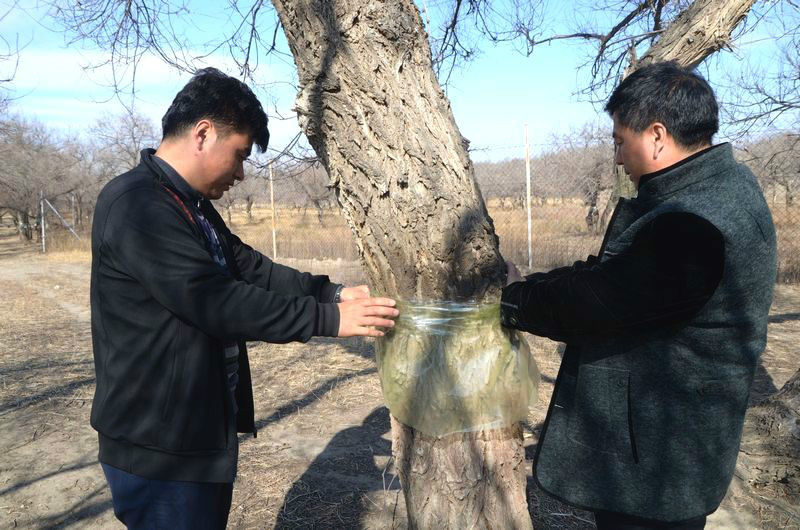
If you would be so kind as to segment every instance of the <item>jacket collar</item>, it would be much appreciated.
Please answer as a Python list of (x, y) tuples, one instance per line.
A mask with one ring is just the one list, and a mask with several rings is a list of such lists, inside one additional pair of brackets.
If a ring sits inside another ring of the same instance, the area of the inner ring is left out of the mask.
[(141, 158), (143, 162), (160, 176), (166, 180), (168, 184), (182, 195), (190, 204), (199, 206), (204, 199), (204, 197), (190, 186), (180, 174), (168, 163), (159, 157), (155, 156), (155, 150), (151, 148), (141, 150)]
[(655, 199), (670, 194), (714, 176), (736, 165), (731, 144), (724, 143), (709, 148), (694, 154), (679, 162), (659, 171), (645, 175), (641, 178), (637, 199), (643, 201)]

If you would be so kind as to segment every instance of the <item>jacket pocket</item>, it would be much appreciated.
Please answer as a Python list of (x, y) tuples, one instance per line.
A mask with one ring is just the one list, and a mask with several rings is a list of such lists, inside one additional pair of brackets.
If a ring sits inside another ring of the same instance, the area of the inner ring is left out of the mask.
[(629, 412), (629, 371), (588, 365), (580, 365), (576, 384), (574, 401), (568, 424), (568, 436), (573, 442), (603, 453), (635, 456), (635, 449), (633, 443), (633, 433)]
[(170, 355), (171, 359), (168, 377), (168, 384), (161, 415), (161, 421), (167, 421), (171, 418), (174, 407), (175, 395), (182, 376), (183, 368), (183, 350), (181, 346), (181, 338), (182, 326), (180, 321), (175, 320), (175, 327), (174, 336), (170, 350)]

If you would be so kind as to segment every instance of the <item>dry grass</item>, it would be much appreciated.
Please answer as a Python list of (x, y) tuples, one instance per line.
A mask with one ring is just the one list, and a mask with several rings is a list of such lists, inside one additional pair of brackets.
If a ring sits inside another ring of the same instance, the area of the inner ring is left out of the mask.
[[(276, 240), (278, 261), (306, 263), (312, 260), (339, 260), (356, 264), (359, 260), (352, 233), (337, 209), (326, 209), (278, 207), (276, 214)], [(545, 270), (569, 264), (598, 252), (603, 235), (588, 232), (585, 220), (586, 207), (579, 202), (567, 201), (558, 204), (543, 204), (535, 206), (532, 213), (532, 270)], [(779, 258), (778, 281), (782, 283), (800, 283), (800, 206), (788, 207), (780, 201), (771, 206), (777, 233)], [(528, 241), (527, 215), (524, 208), (504, 208), (501, 202), (493, 201), (488, 208), (500, 241), (500, 249), (503, 256), (525, 269), (528, 263)], [(254, 206), (250, 220), (243, 209), (232, 208), (230, 228), (246, 242), (266, 255), (273, 258), (272, 217), (270, 209), (265, 206)], [(78, 241), (63, 229), (55, 226), (48, 237), (48, 252), (57, 255), (56, 259), (77, 262), (90, 260), (89, 231), (81, 233), (82, 240)], [(363, 274), (349, 274), (363, 279)], [(220, 210), (223, 215), (227, 219), (226, 211)]]
[[(338, 209), (317, 210), (313, 208), (276, 208), (276, 238), (277, 254), (279, 258), (308, 259), (339, 259), (347, 261), (357, 261), (358, 256), (352, 233)], [(245, 211), (233, 208), (231, 218), (231, 229), (246, 242), (266, 255), (272, 257), (273, 240), (272, 235), (272, 218), (270, 209), (266, 207), (253, 207), (252, 220), (248, 220)], [(226, 212), (222, 209), (223, 216), (227, 222)]]

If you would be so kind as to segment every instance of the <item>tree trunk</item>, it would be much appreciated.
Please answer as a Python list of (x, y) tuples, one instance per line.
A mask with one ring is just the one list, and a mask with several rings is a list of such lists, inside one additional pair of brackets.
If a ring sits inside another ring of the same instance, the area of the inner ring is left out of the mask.
[[(353, 231), (373, 290), (403, 299), (497, 301), (505, 273), (494, 228), (476, 184), (465, 140), (461, 135), (432, 68), (430, 49), (419, 13), (412, 0), (273, 0), (298, 68), (300, 91), (295, 105), (302, 128), (326, 168), (343, 213)], [(525, 493), (524, 453), (520, 426), (475, 433), (462, 433), (441, 437), (425, 436), (393, 418), (393, 448), (412, 527), (452, 527), (531, 528)]]
[(473, 168), (447, 102), (432, 69), (429, 43), (413, 1), (374, 1), (274, 0), (299, 72), (300, 92), (295, 105), (302, 129), (324, 163), (344, 214), (354, 232), (372, 284), (400, 297), (460, 299), (498, 294), (505, 271), (493, 227), (475, 182)]
[(252, 209), (254, 201), (253, 197), (249, 196), (246, 199), (246, 205), (247, 223), (250, 224), (253, 222)]
[(737, 465), (737, 473), (756, 489), (770, 489), (773, 496), (795, 503), (800, 499), (800, 370), (798, 370), (776, 394), (751, 407), (747, 413)]
[(745, 19), (755, 0), (695, 0), (669, 25), (656, 42), (636, 63), (632, 70), (650, 63), (665, 61), (675, 61), (686, 67), (695, 68), (709, 56), (730, 44), (732, 31)]
[(25, 211), (20, 212), (20, 216), (19, 233), (20, 239), (27, 241), (31, 241), (33, 237), (33, 233), (31, 223), (31, 219), (29, 213)]

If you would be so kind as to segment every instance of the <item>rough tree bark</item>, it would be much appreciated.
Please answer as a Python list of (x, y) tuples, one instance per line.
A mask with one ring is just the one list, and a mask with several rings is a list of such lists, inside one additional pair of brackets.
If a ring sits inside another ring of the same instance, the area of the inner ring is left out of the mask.
[(772, 490), (770, 496), (786, 500), (795, 505), (800, 496), (800, 372), (798, 370), (776, 394), (748, 409), (737, 466), (737, 474), (757, 490), (761, 488)]
[[(298, 69), (300, 86), (296, 107), (303, 130), (327, 169), (345, 218), (352, 228), (372, 286), (386, 294), (406, 299), (440, 300), (497, 299), (505, 274), (494, 229), (475, 181), (465, 139), (461, 135), (432, 68), (430, 48), (420, 15), (412, 0), (274, 0)], [(427, 437), (393, 420), (393, 448), (412, 527), (475, 528), (531, 528), (525, 493), (524, 453), (520, 426), (485, 432), (435, 437)]]

